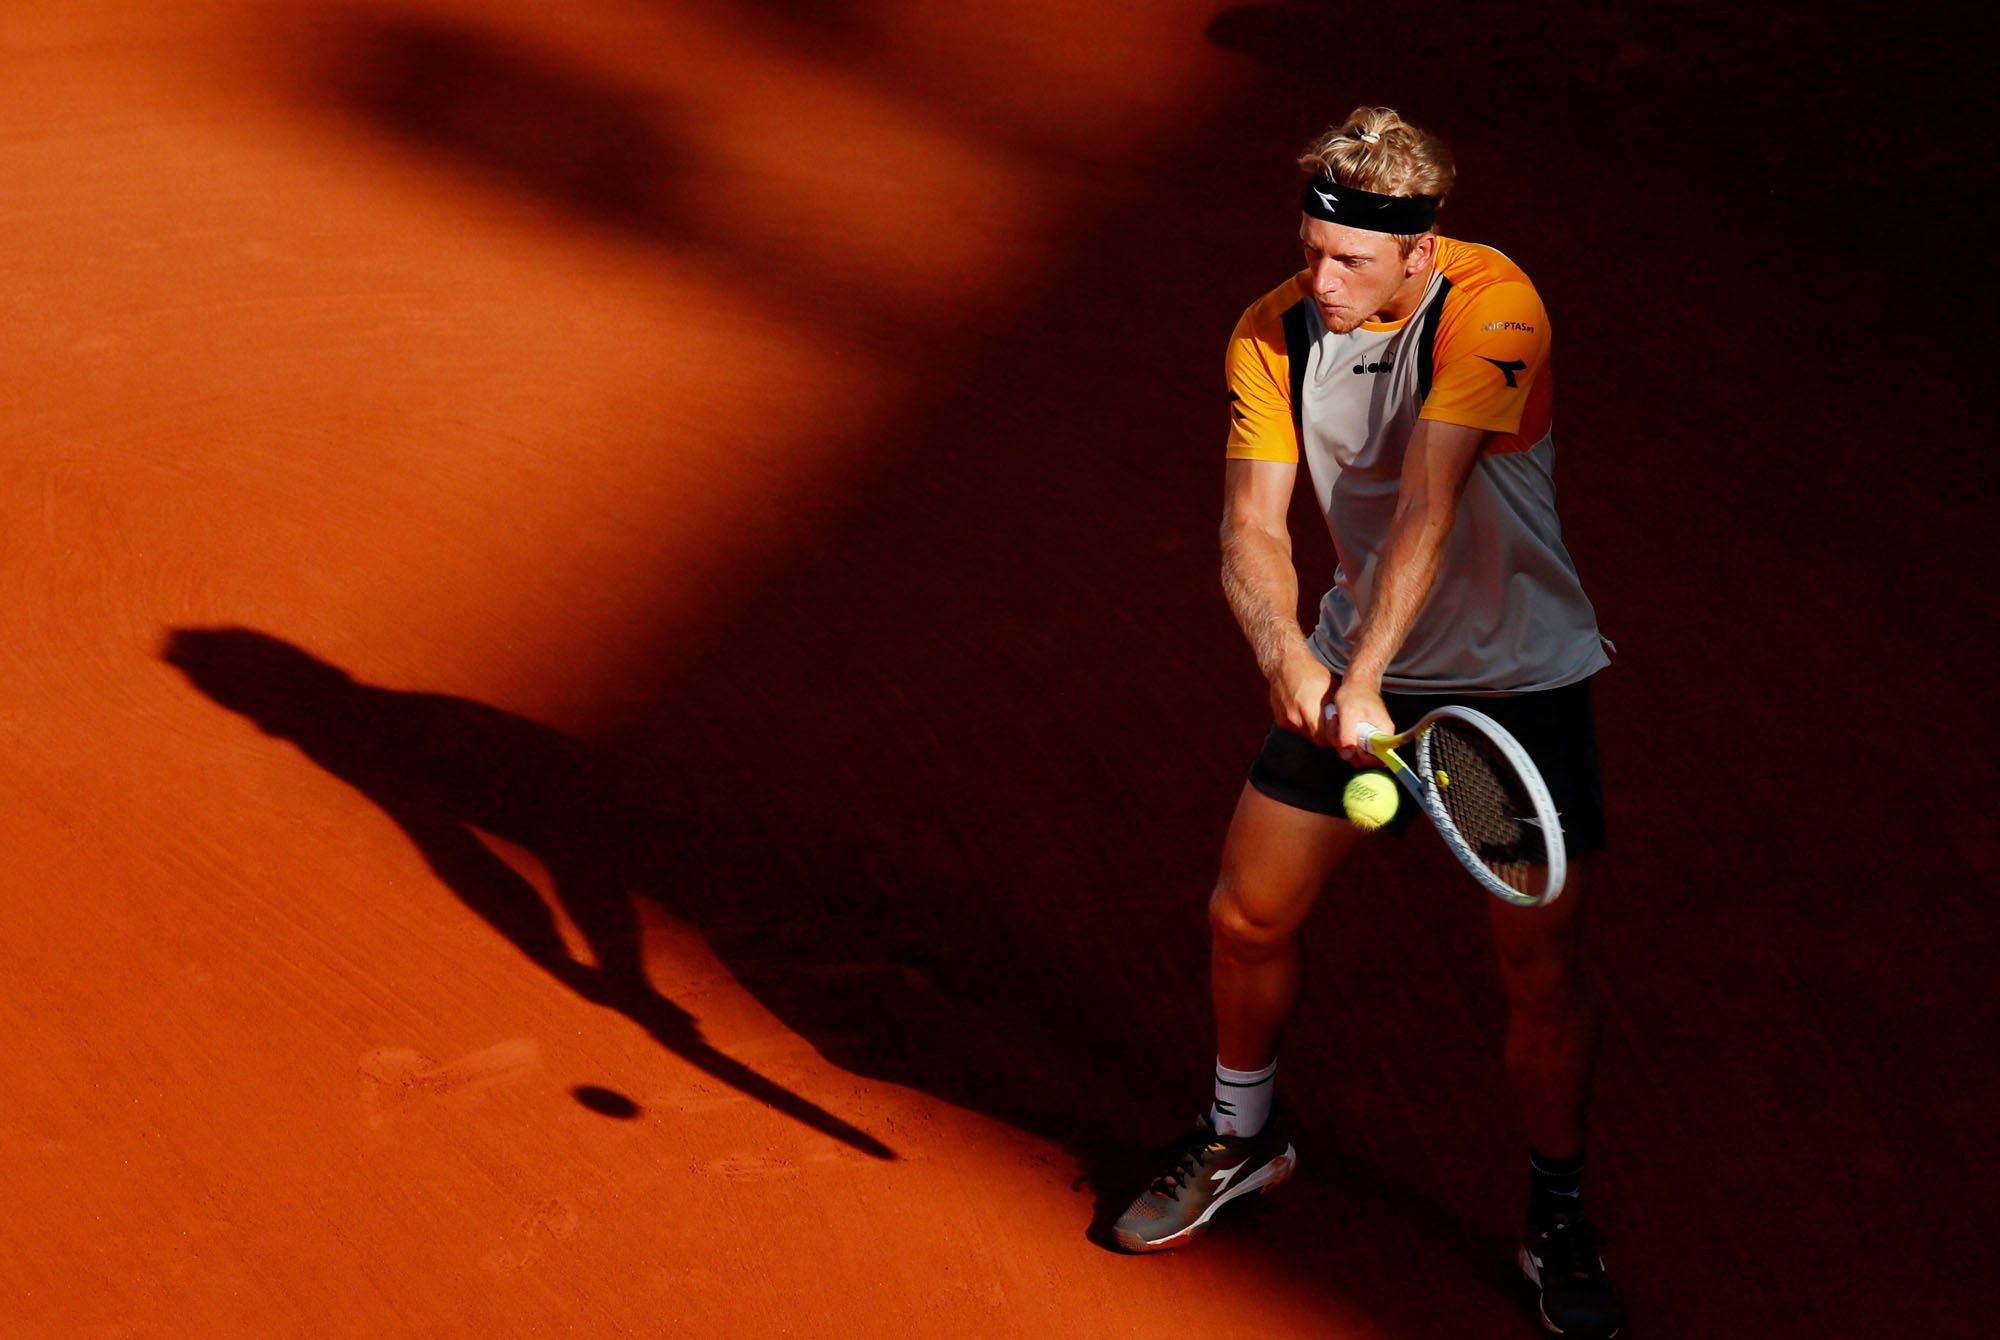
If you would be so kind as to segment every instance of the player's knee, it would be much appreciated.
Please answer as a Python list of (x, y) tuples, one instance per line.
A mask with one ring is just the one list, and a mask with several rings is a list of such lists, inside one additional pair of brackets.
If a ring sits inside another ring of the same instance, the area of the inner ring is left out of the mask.
[(1502, 958), (1502, 976), (1510, 1006), (1516, 1012), (1536, 1016), (1566, 1014), (1578, 1008), (1584, 996), (1585, 987), (1580, 965), (1571, 954), (1551, 953), (1534, 957)]
[(1242, 891), (1232, 882), (1226, 879), (1218, 883), (1209, 901), (1209, 922), (1216, 945), (1228, 952), (1245, 956), (1254, 956), (1278, 950), (1290, 942), (1295, 929), (1286, 919), (1260, 912), (1256, 904), (1242, 896)]

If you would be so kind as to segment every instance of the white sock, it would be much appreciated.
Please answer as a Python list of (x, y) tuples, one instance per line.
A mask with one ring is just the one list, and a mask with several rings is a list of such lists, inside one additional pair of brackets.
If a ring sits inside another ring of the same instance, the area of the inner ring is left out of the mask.
[(1219, 1134), (1247, 1137), (1257, 1135), (1267, 1122), (1272, 1107), (1276, 1061), (1257, 1071), (1239, 1071), (1223, 1066), (1218, 1059), (1215, 1069), (1214, 1102), (1209, 1115), (1210, 1123)]

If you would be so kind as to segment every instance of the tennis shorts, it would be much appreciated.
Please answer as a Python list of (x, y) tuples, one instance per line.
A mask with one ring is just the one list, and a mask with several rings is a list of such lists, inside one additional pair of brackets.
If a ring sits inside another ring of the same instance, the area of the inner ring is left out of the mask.
[[(1384, 702), (1401, 729), (1438, 706), (1459, 705), (1484, 713), (1516, 737), (1540, 770), (1558, 809), (1570, 858), (1581, 857), (1607, 845), (1590, 679), (1558, 688), (1509, 696), (1489, 696), (1384, 694)], [(1356, 770), (1337, 753), (1281, 727), (1273, 726), (1249, 772), (1249, 782), (1258, 792), (1294, 808), (1335, 816), (1344, 814), (1340, 795)], [(1418, 806), (1405, 802), (1383, 831), (1401, 835), (1418, 816)]]

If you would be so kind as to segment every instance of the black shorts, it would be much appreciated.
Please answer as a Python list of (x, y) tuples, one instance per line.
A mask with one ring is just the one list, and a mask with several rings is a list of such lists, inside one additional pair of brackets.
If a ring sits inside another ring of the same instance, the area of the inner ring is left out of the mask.
[[(1384, 703), (1402, 728), (1436, 707), (1459, 704), (1486, 714), (1515, 736), (1541, 771), (1560, 816), (1570, 857), (1582, 857), (1606, 846), (1602, 790), (1589, 679), (1556, 689), (1499, 697), (1484, 696), (1384, 694)], [(1249, 772), (1249, 783), (1263, 795), (1295, 808), (1336, 816), (1342, 816), (1341, 792), (1356, 770), (1334, 749), (1321, 747), (1293, 732), (1273, 726)], [(1417, 816), (1417, 806), (1405, 803), (1384, 830), (1400, 835)]]

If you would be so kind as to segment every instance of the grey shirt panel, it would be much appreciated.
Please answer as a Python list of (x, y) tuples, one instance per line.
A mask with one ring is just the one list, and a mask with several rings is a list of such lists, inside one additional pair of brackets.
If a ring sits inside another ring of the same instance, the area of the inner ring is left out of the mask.
[[(1561, 537), (1553, 478), (1555, 453), (1551, 433), (1528, 451), (1483, 457), (1467, 482), (1431, 593), (1383, 679), (1384, 690), (1411, 693), (1505, 694), (1555, 688), (1586, 678), (1609, 663), (1595, 617)], [(1419, 416), (1421, 314), (1437, 294), (1443, 277), (1434, 274), (1418, 314), (1393, 331), (1358, 329), (1343, 336), (1329, 332), (1312, 303), (1305, 303), (1310, 344), (1301, 390), (1300, 419), (1307, 466), (1339, 558), (1334, 586), (1322, 598), (1312, 649), (1337, 674), (1344, 673), (1376, 580), (1400, 485), (1404, 455)]]

